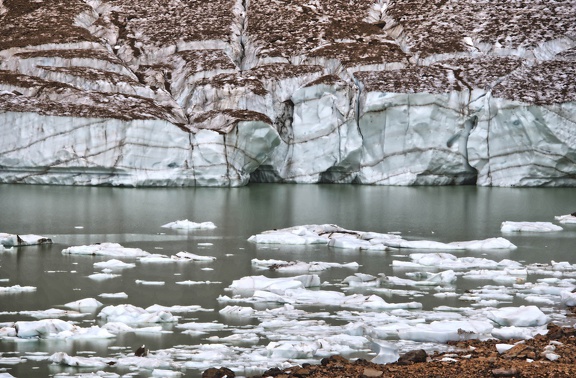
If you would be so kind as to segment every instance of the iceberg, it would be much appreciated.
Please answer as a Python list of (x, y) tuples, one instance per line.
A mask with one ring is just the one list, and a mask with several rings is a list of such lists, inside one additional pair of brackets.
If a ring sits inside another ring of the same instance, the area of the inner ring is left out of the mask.
[(555, 220), (556, 220), (561, 223), (566, 224), (576, 224), (576, 215), (573, 214), (576, 214), (576, 213), (574, 213), (570, 214), (557, 216), (555, 216)]
[(177, 318), (175, 317), (169, 312), (162, 310), (150, 312), (142, 308), (128, 304), (113, 306), (107, 306), (102, 309), (97, 316), (107, 322), (120, 322), (128, 324), (153, 323), (166, 323), (177, 322)]
[(127, 257), (145, 257), (151, 254), (138, 248), (126, 248), (117, 243), (100, 243), (102, 244), (97, 244), (77, 246), (73, 246), (66, 248), (61, 252), (64, 254), (70, 254), (100, 256)]
[(503, 233), (522, 232), (550, 232), (561, 231), (564, 229), (559, 226), (549, 222), (520, 222), (504, 221), (501, 225), (501, 230)]
[(216, 225), (212, 222), (193, 222), (187, 219), (183, 220), (179, 220), (167, 223), (161, 226), (163, 228), (168, 228), (181, 230), (208, 229), (215, 229)]
[(537, 306), (529, 305), (531, 306), (507, 307), (487, 311), (486, 316), (495, 323), (501, 326), (532, 327), (544, 325), (550, 321), (549, 317), (544, 314)]
[(47, 244), (51, 244), (52, 240), (44, 236), (37, 235), (31, 234), (17, 234), (0, 233), (0, 245), (4, 247), (14, 247), (34, 245)]
[(471, 321), (435, 321), (429, 324), (417, 324), (412, 327), (400, 329), (397, 333), (401, 339), (423, 342), (428, 342), (445, 343), (449, 341), (455, 341), (475, 339), (479, 339), (488, 336), (492, 332), (493, 328), (492, 323), (485, 321)]

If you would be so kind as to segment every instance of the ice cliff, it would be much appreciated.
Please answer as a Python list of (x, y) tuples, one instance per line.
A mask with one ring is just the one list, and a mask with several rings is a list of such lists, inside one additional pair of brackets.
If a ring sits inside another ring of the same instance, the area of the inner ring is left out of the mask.
[(149, 186), (166, 185), (240, 186), (252, 182), (318, 183), (323, 182), (392, 185), (576, 186), (576, 5), (573, 1), (445, 0), (222, 0), (204, 1), (182, 0), (0, 0), (0, 183)]

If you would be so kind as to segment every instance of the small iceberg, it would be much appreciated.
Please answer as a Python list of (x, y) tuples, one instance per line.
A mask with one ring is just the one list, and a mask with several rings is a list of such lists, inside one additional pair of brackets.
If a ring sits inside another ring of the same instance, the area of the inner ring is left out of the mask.
[(97, 316), (108, 322), (119, 322), (128, 324), (151, 323), (177, 322), (177, 318), (170, 313), (162, 310), (158, 311), (149, 312), (142, 308), (128, 304), (123, 304), (121, 305), (113, 306), (113, 305), (103, 308)]
[(119, 270), (123, 269), (134, 268), (136, 265), (132, 263), (126, 263), (122, 261), (116, 259), (112, 259), (110, 260), (101, 262), (97, 262), (92, 265), (96, 268), (102, 269)]
[(555, 216), (555, 221), (556, 219), (559, 223), (568, 224), (576, 224), (576, 212), (573, 213), (565, 215)]
[(520, 232), (550, 232), (561, 231), (564, 229), (559, 226), (549, 222), (520, 222), (504, 221), (501, 225), (501, 232), (505, 233)]
[(138, 248), (126, 248), (117, 243), (101, 243), (97, 244), (77, 246), (72, 246), (61, 251), (65, 254), (90, 255), (94, 256), (98, 255), (102, 256), (125, 257), (141, 257), (148, 256), (151, 254)]
[(201, 222), (199, 223), (190, 221), (187, 219), (183, 220), (179, 220), (165, 224), (160, 227), (167, 228), (183, 230), (204, 229), (215, 229), (216, 227), (213, 222)]
[(7, 247), (13, 247), (33, 245), (48, 244), (52, 243), (51, 239), (43, 236), (31, 234), (21, 235), (4, 233), (0, 233), (0, 245)]
[(505, 307), (487, 311), (487, 318), (491, 320), (495, 323), (501, 326), (532, 327), (540, 326), (549, 322), (549, 317), (544, 314), (537, 306), (531, 305), (530, 306), (510, 307)]
[(63, 306), (80, 312), (89, 312), (87, 313), (93, 312), (99, 307), (103, 305), (102, 303), (94, 298), (86, 298), (67, 303)]
[(15, 286), (5, 287), (0, 287), (0, 294), (5, 294), (5, 293), (9, 294), (14, 293), (28, 292), (32, 292), (37, 290), (37, 288), (32, 286), (27, 286), (13, 285)]
[(342, 268), (357, 269), (360, 265), (356, 262), (342, 264), (338, 263), (322, 262), (308, 262), (310, 263), (299, 261), (288, 261), (272, 259), (265, 260), (257, 259), (252, 259), (251, 261), (253, 268), (284, 272), (318, 272), (333, 268)]
[(79, 367), (102, 368), (108, 367), (109, 360), (104, 360), (103, 358), (95, 357), (76, 357), (70, 356), (64, 352), (57, 352), (49, 357), (49, 361), (56, 364), (67, 366)]

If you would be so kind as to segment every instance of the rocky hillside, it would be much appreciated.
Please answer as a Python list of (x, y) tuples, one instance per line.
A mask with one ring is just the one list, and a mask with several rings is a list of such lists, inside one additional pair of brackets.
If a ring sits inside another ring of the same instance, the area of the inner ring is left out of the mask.
[(0, 0), (0, 182), (96, 185), (244, 185), (250, 181), (310, 183), (323, 182), (395, 185), (576, 186), (576, 3), (572, 1), (446, 0), (63, 0)]

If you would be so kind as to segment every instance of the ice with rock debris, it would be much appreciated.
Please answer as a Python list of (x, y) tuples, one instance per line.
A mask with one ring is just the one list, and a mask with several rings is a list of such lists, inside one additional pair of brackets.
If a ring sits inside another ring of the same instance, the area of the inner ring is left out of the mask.
[(164, 228), (168, 228), (182, 230), (207, 229), (215, 229), (216, 225), (212, 222), (207, 221), (205, 222), (193, 222), (187, 219), (183, 220), (179, 220), (165, 224), (160, 227)]
[(162, 323), (177, 322), (177, 318), (175, 317), (169, 312), (161, 310), (157, 311), (149, 312), (142, 308), (129, 304), (123, 304), (119, 305), (113, 305), (104, 307), (96, 317), (101, 318), (107, 322), (120, 322), (128, 324), (153, 323)]
[(98, 255), (102, 256), (125, 257), (143, 257), (148, 256), (151, 254), (138, 248), (126, 248), (117, 243), (100, 243), (102, 244), (97, 244), (77, 246), (72, 246), (62, 250), (63, 254), (91, 255), (93, 256)]
[(332, 268), (343, 268), (356, 269), (360, 266), (357, 262), (345, 263), (344, 264), (329, 262), (314, 262), (292, 261), (288, 261), (273, 259), (261, 260), (263, 259), (252, 259), (251, 262), (253, 267), (259, 269), (272, 270), (282, 272), (317, 272), (326, 270)]
[(559, 226), (549, 222), (522, 222), (504, 221), (501, 225), (501, 232), (505, 233), (522, 232), (550, 232), (561, 231), (564, 229)]
[(530, 306), (510, 307), (504, 307), (486, 311), (486, 317), (501, 326), (532, 327), (540, 326), (546, 324), (550, 321), (550, 318), (540, 310), (537, 306), (529, 305)]
[(52, 240), (44, 236), (37, 235), (31, 234), (16, 234), (0, 233), (0, 245), (7, 247), (13, 247), (34, 245), (45, 244), (51, 244)]

